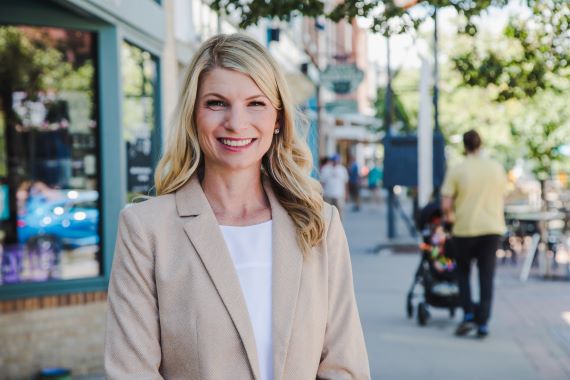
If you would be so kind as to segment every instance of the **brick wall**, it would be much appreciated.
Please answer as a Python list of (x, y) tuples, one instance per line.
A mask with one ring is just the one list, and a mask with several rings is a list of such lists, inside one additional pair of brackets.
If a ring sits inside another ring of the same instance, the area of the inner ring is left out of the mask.
[(71, 369), (74, 376), (103, 372), (103, 349), (106, 305), (104, 292), (46, 297), (42, 297), (10, 301), (0, 301), (0, 380), (35, 379), (40, 369), (47, 367), (62, 367)]

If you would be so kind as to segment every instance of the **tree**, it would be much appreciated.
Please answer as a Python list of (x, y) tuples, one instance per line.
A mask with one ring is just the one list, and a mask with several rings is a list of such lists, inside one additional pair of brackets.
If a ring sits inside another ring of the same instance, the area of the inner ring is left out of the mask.
[[(471, 51), (454, 58), (455, 67), (462, 75), (464, 84), (470, 86), (483, 86), (494, 85), (502, 89), (496, 100), (503, 100), (532, 96), (540, 89), (556, 88), (556, 81), (552, 80), (550, 73), (568, 76), (568, 65), (570, 61), (570, 2), (566, 0), (519, 0), (526, 8), (514, 15), (504, 35), (520, 44), (520, 53), (510, 57), (503, 57), (499, 51)], [(343, 20), (350, 21), (356, 17), (366, 17), (372, 20), (371, 29), (374, 33), (380, 33), (386, 36), (403, 33), (417, 29), (423, 22), (432, 17), (434, 9), (452, 7), (463, 19), (460, 31), (473, 37), (478, 33), (477, 18), (492, 8), (502, 8), (510, 4), (508, 0), (346, 0), (327, 10), (323, 0), (249, 0), (212, 0), (210, 6), (218, 12), (229, 14), (238, 19), (239, 27), (244, 28), (256, 24), (262, 19), (288, 20), (296, 16), (317, 17), (324, 17), (336, 22)], [(530, 15), (525, 16), (526, 10), (531, 10)]]
[[(411, 116), (402, 102), (398, 94), (395, 91), (392, 95), (392, 99), (393, 105), (391, 111), (392, 128), (396, 129), (401, 133), (409, 133), (416, 129), (411, 124)], [(376, 112), (376, 117), (382, 119), (386, 117), (386, 90), (383, 88), (378, 88), (377, 92), (377, 96), (375, 100), (374, 105)], [(385, 130), (385, 125), (382, 125), (381, 130)]]
[[(518, 159), (524, 158), (531, 163), (538, 178), (545, 176), (560, 170), (568, 170), (570, 160), (560, 152), (560, 145), (570, 142), (570, 104), (567, 96), (561, 96), (560, 91), (568, 91), (570, 87), (569, 82), (563, 75), (550, 73), (548, 78), (555, 83), (557, 88), (538, 90), (532, 97), (526, 96), (513, 97), (497, 101), (503, 88), (495, 85), (465, 85), (462, 73), (455, 68), (453, 60), (444, 59), (441, 67), (439, 120), (443, 133), (448, 139), (448, 157), (452, 163), (460, 158), (462, 153), (461, 134), (470, 129), (477, 129), (483, 137), (486, 146), (496, 158), (500, 159), (506, 168), (512, 168)], [(441, 45), (441, 56), (452, 57), (478, 49), (483, 51), (491, 46), (506, 57), (518, 54), (520, 47), (517, 42), (503, 34), (481, 29), (477, 39), (465, 33), (450, 33), (441, 37), (447, 42)], [(417, 90), (419, 82), (418, 69), (402, 72), (393, 80), (393, 88), (408, 113), (413, 129), (417, 123), (416, 118), (418, 110), (419, 98)], [(419, 38), (430, 40), (430, 35), (420, 35)]]
[[(241, 0), (212, 0), (210, 4), (211, 8), (217, 11), (235, 15), (239, 18), (239, 27), (244, 28), (257, 24), (262, 18), (277, 19), (287, 21), (296, 16), (317, 17), (322, 16), (337, 22), (343, 20), (351, 21), (356, 17), (367, 17), (373, 19), (372, 31), (386, 35), (403, 33), (417, 26), (430, 17), (430, 12), (423, 12), (411, 11), (411, 6), (401, 6), (400, 4), (408, 3), (417, 7), (430, 8), (452, 7), (469, 20), (483, 13), (490, 7), (503, 7), (508, 4), (508, 0), (487, 0), (469, 1), (447, 0), (414, 0), (406, 2), (395, 0), (349, 0), (341, 2), (328, 11), (325, 6), (325, 2), (321, 0), (278, 0), (274, 1), (256, 0), (245, 2)], [(536, 0), (525, 0), (526, 3), (532, 3)]]
[(570, 53), (570, 1), (537, 0), (532, 3), (530, 14), (518, 18), (512, 17), (504, 31), (504, 38), (510, 42), (511, 49), (505, 49), (501, 46), (487, 46), (483, 48), (477, 46), (453, 58), (455, 68), (461, 75), (466, 86), (492, 87), (498, 88), (497, 101), (504, 101), (515, 98), (520, 99), (531, 98), (542, 90), (551, 90), (562, 92), (568, 88)]
[(570, 141), (570, 109), (567, 99), (551, 91), (543, 93), (525, 104), (525, 112), (521, 112), (518, 116), (512, 119), (510, 125), (510, 131), (514, 138), (514, 142), (523, 148), (522, 154), (533, 162), (533, 172), (540, 181), (551, 178), (554, 170), (567, 159), (560, 150), (562, 146)]

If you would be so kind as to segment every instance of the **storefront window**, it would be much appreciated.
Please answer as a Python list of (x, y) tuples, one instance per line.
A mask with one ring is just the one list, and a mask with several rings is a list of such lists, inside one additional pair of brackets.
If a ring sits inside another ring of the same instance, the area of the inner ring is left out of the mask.
[(154, 166), (158, 151), (156, 122), (157, 64), (157, 58), (141, 48), (124, 41), (122, 45), (123, 117), (123, 136), (126, 142), (127, 158), (127, 198), (129, 202), (139, 195), (148, 195), (152, 193)]
[(95, 95), (95, 35), (89, 32), (51, 27), (0, 26), (0, 254), (1, 260), (0, 287), (16, 283), (96, 277), (101, 274), (100, 255), (100, 207), (98, 165), (98, 131)]

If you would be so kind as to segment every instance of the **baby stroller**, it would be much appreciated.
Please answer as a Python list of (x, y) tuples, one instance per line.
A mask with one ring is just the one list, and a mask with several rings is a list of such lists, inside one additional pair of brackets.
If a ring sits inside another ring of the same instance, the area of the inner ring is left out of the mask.
[(421, 259), (411, 287), (407, 295), (406, 311), (409, 318), (414, 316), (414, 302), (417, 297), (417, 320), (420, 326), (425, 326), (430, 316), (429, 306), (448, 309), (452, 319), (455, 315), (455, 309), (460, 306), (459, 293), (455, 270), (456, 264), (452, 257), (448, 228), (442, 222), (442, 212), (438, 204), (430, 203), (421, 210), (417, 219), (417, 226), (422, 235), (422, 241), (420, 245)]

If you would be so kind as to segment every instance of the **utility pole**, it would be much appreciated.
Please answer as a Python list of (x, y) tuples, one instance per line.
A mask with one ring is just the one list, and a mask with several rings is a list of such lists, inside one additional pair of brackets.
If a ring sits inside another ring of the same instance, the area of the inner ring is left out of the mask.
[[(388, 139), (388, 143), (390, 143), (391, 136), (392, 116), (392, 97), (393, 93), (392, 88), (391, 55), (390, 42), (390, 38), (387, 34), (386, 39), (387, 74), (387, 83), (385, 99), (385, 111), (384, 120), (386, 131), (385, 139)], [(395, 221), (395, 198), (394, 189), (391, 185), (388, 189), (388, 203), (387, 216), (388, 238), (392, 239), (396, 236)]]
[(434, 9), (434, 16), (433, 14), (434, 22), (434, 45), (433, 49), (434, 53), (434, 91), (433, 95), (434, 117), (434, 128), (436, 132), (440, 132), (439, 119), (439, 111), (438, 107), (439, 101), (439, 76), (438, 53), (438, 19), (437, 15), (438, 11), (437, 5)]
[[(441, 166), (445, 160), (442, 149), (443, 149), (443, 137), (440, 129), (439, 116), (439, 70), (438, 49), (439, 51), (438, 42), (438, 7), (434, 6), (434, 45), (433, 49), (434, 55), (434, 86), (433, 97), (434, 119), (434, 130), (433, 134), (434, 148), (436, 144), (438, 147), (438, 159), (433, 160), (434, 167), (432, 173), (441, 170)], [(440, 186), (434, 184), (433, 194), (436, 201), (440, 199)]]

